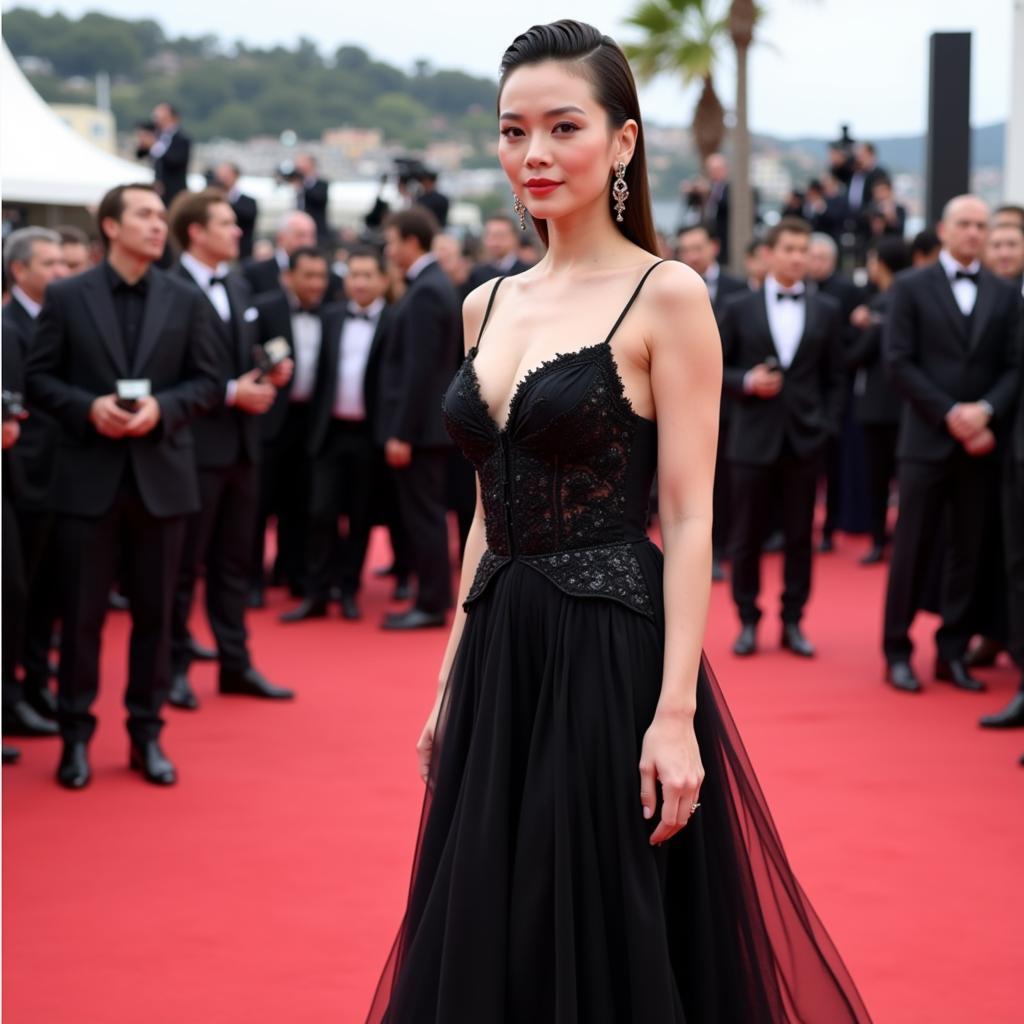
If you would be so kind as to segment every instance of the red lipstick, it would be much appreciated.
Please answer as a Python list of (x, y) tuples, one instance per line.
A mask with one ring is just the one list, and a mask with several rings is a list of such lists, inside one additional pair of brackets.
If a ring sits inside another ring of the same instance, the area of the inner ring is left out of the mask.
[(524, 185), (532, 195), (539, 198), (549, 195), (563, 183), (544, 178), (531, 178)]

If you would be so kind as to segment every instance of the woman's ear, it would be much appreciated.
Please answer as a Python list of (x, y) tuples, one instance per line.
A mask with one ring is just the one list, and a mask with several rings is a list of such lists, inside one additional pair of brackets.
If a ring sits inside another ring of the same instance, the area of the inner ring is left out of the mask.
[(617, 145), (615, 163), (622, 162), (628, 166), (632, 159), (636, 146), (639, 128), (638, 122), (630, 118), (618, 129), (617, 138)]

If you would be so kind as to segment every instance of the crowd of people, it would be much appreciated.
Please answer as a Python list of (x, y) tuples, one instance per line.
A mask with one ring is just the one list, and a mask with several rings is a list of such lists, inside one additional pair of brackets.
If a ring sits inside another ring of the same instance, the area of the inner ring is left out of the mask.
[[(161, 104), (139, 132), (139, 152), (153, 159), (156, 183), (115, 187), (98, 203), (96, 240), (76, 229), (21, 228), (8, 236), (2, 253), (8, 294), (3, 311), (3, 724), (5, 736), (60, 736), (59, 783), (75, 790), (88, 784), (102, 626), (109, 606), (125, 606), (133, 619), (126, 692), (131, 765), (153, 784), (174, 784), (177, 770), (160, 743), (163, 706), (200, 707), (188, 675), (195, 660), (217, 660), (220, 693), (274, 701), (294, 699), (294, 690), (268, 679), (251, 661), (245, 617), (271, 586), (287, 586), (296, 601), (280, 618), (293, 626), (331, 613), (357, 621), (371, 528), (386, 525), (391, 541), (394, 596), (408, 606), (381, 621), (385, 631), (443, 627), (453, 599), (448, 520), (453, 511), (464, 543), (476, 504), (472, 470), (450, 445), (440, 403), (464, 352), (460, 303), (476, 286), (527, 269), (542, 255), (538, 240), (505, 213), (487, 217), (479, 241), (445, 231), (448, 202), (425, 167), (408, 171), (399, 210), (378, 201), (361, 232), (334, 230), (328, 221), (327, 186), (311, 157), (301, 155), (280, 174), (295, 186), (296, 202), (271, 239), (258, 238), (256, 202), (239, 191), (240, 168), (228, 162), (212, 170), (202, 192), (186, 188), (190, 146), (171, 104)], [(729, 171), (724, 156), (710, 158), (705, 181), (688, 186), (687, 215), (661, 254), (688, 263), (706, 282), (723, 343), (724, 383), (715, 499), (714, 578), (729, 581), (741, 626), (733, 651), (740, 657), (757, 653), (761, 555), (772, 549), (784, 552), (781, 645), (800, 657), (816, 654), (802, 626), (816, 556), (831, 551), (836, 530), (868, 533), (864, 565), (890, 562), (883, 645), (888, 683), (903, 692), (919, 692), (907, 631), (919, 608), (940, 613), (935, 676), (965, 690), (984, 689), (971, 668), (992, 663), (1004, 648), (1024, 670), (1024, 415), (1020, 368), (1024, 209), (960, 197), (950, 202), (940, 225), (905, 239), (906, 214), (870, 144), (837, 149), (828, 171), (789, 198), (779, 220), (750, 244), (743, 276), (728, 273)], [(216, 650), (198, 645), (188, 628), (199, 577)], [(1024, 682), (1010, 705), (983, 725), (1024, 726)], [(815, 544), (815, 505), (825, 485), (825, 528)], [(856, 284), (844, 266), (864, 265), (867, 283)], [(273, 561), (265, 542), (275, 523)], [(894, 494), (900, 514), (890, 534)]]

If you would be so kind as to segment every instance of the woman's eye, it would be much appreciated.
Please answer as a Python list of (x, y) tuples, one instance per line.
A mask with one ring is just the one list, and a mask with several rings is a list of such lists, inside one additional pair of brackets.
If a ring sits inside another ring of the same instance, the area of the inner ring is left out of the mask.
[(571, 134), (578, 130), (578, 125), (571, 122), (560, 122), (554, 126), (553, 130), (555, 133), (566, 134)]
[(521, 137), (523, 133), (520, 128), (513, 126), (508, 126), (501, 129), (500, 134), (508, 138)]

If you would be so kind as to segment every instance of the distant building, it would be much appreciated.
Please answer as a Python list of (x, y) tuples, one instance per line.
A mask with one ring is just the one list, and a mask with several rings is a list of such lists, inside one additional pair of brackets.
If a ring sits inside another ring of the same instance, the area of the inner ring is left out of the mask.
[(336, 149), (349, 161), (360, 161), (369, 154), (379, 152), (384, 144), (383, 133), (377, 129), (346, 127), (339, 127), (326, 130), (322, 133), (321, 141), (324, 146)]
[(95, 145), (111, 153), (117, 153), (116, 124), (112, 112), (86, 105), (72, 104), (52, 104), (51, 108), (72, 130)]

